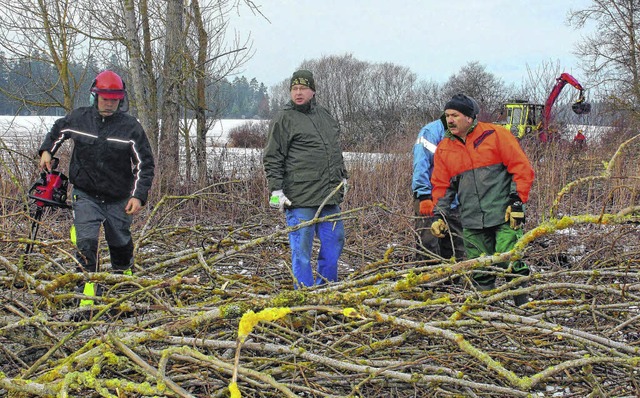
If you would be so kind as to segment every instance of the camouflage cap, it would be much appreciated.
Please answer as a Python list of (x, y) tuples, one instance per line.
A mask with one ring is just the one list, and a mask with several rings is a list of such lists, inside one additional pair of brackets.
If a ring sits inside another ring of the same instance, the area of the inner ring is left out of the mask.
[(299, 70), (294, 72), (290, 81), (290, 88), (296, 85), (303, 85), (309, 87), (311, 90), (316, 91), (314, 78), (312, 72), (308, 70)]

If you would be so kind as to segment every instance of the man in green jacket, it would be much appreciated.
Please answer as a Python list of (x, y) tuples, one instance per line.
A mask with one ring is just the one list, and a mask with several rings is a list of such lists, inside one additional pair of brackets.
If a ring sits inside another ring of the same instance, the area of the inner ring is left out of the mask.
[[(271, 194), (270, 205), (285, 212), (288, 227), (313, 219), (319, 210), (318, 218), (340, 213), (340, 204), (346, 191), (347, 173), (344, 163), (340, 142), (340, 130), (337, 122), (324, 107), (317, 104), (315, 98), (315, 83), (312, 71), (300, 70), (294, 73), (290, 81), (290, 101), (271, 121), (267, 144), (264, 151), (263, 162)], [(340, 218), (298, 229), (289, 234), (295, 288), (337, 281), (337, 264), (344, 245), (344, 226)], [(315, 234), (320, 239), (317, 274), (314, 278), (311, 264), (311, 256)], [(343, 189), (335, 190), (341, 183)]]

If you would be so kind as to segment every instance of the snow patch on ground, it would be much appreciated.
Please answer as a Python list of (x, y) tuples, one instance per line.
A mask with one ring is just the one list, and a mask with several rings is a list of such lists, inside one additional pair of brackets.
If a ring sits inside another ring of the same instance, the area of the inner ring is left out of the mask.
[[(0, 139), (10, 142), (32, 138), (42, 140), (53, 124), (61, 116), (0, 116)], [(244, 119), (223, 119), (221, 120), (215, 120), (208, 131), (207, 136), (211, 144), (224, 145), (228, 142), (230, 131), (235, 128), (244, 124), (260, 122), (260, 120)], [(195, 122), (187, 122), (190, 132), (190, 136), (195, 137)]]

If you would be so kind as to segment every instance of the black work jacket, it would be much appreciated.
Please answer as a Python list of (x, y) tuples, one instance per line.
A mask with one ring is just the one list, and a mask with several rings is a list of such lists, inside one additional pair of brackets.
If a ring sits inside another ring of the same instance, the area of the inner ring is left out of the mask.
[(130, 197), (135, 197), (145, 205), (154, 175), (154, 160), (148, 139), (140, 123), (132, 116), (119, 111), (108, 117), (101, 116), (95, 107), (81, 107), (55, 122), (53, 126), (46, 136), (38, 152), (47, 151), (54, 155), (65, 140), (72, 139), (74, 144), (69, 167), (69, 180), (76, 187), (92, 196), (107, 202), (120, 200)]

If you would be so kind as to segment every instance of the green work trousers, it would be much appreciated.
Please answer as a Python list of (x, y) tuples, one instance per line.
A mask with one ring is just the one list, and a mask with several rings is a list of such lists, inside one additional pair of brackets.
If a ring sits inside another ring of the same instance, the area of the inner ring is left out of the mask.
[[(481, 229), (463, 229), (464, 244), (467, 256), (470, 259), (479, 257), (483, 255), (492, 255), (496, 253), (502, 253), (511, 250), (523, 234), (522, 229), (512, 229), (508, 222), (494, 227)], [(474, 272), (473, 277), (474, 281), (482, 288), (487, 288), (495, 286), (496, 275), (482, 272)], [(516, 274), (522, 276), (529, 275), (529, 267), (523, 262), (518, 260), (511, 263), (511, 274)], [(508, 268), (510, 262), (504, 262), (495, 264), (504, 269)], [(509, 281), (515, 276), (507, 276), (506, 280)]]

